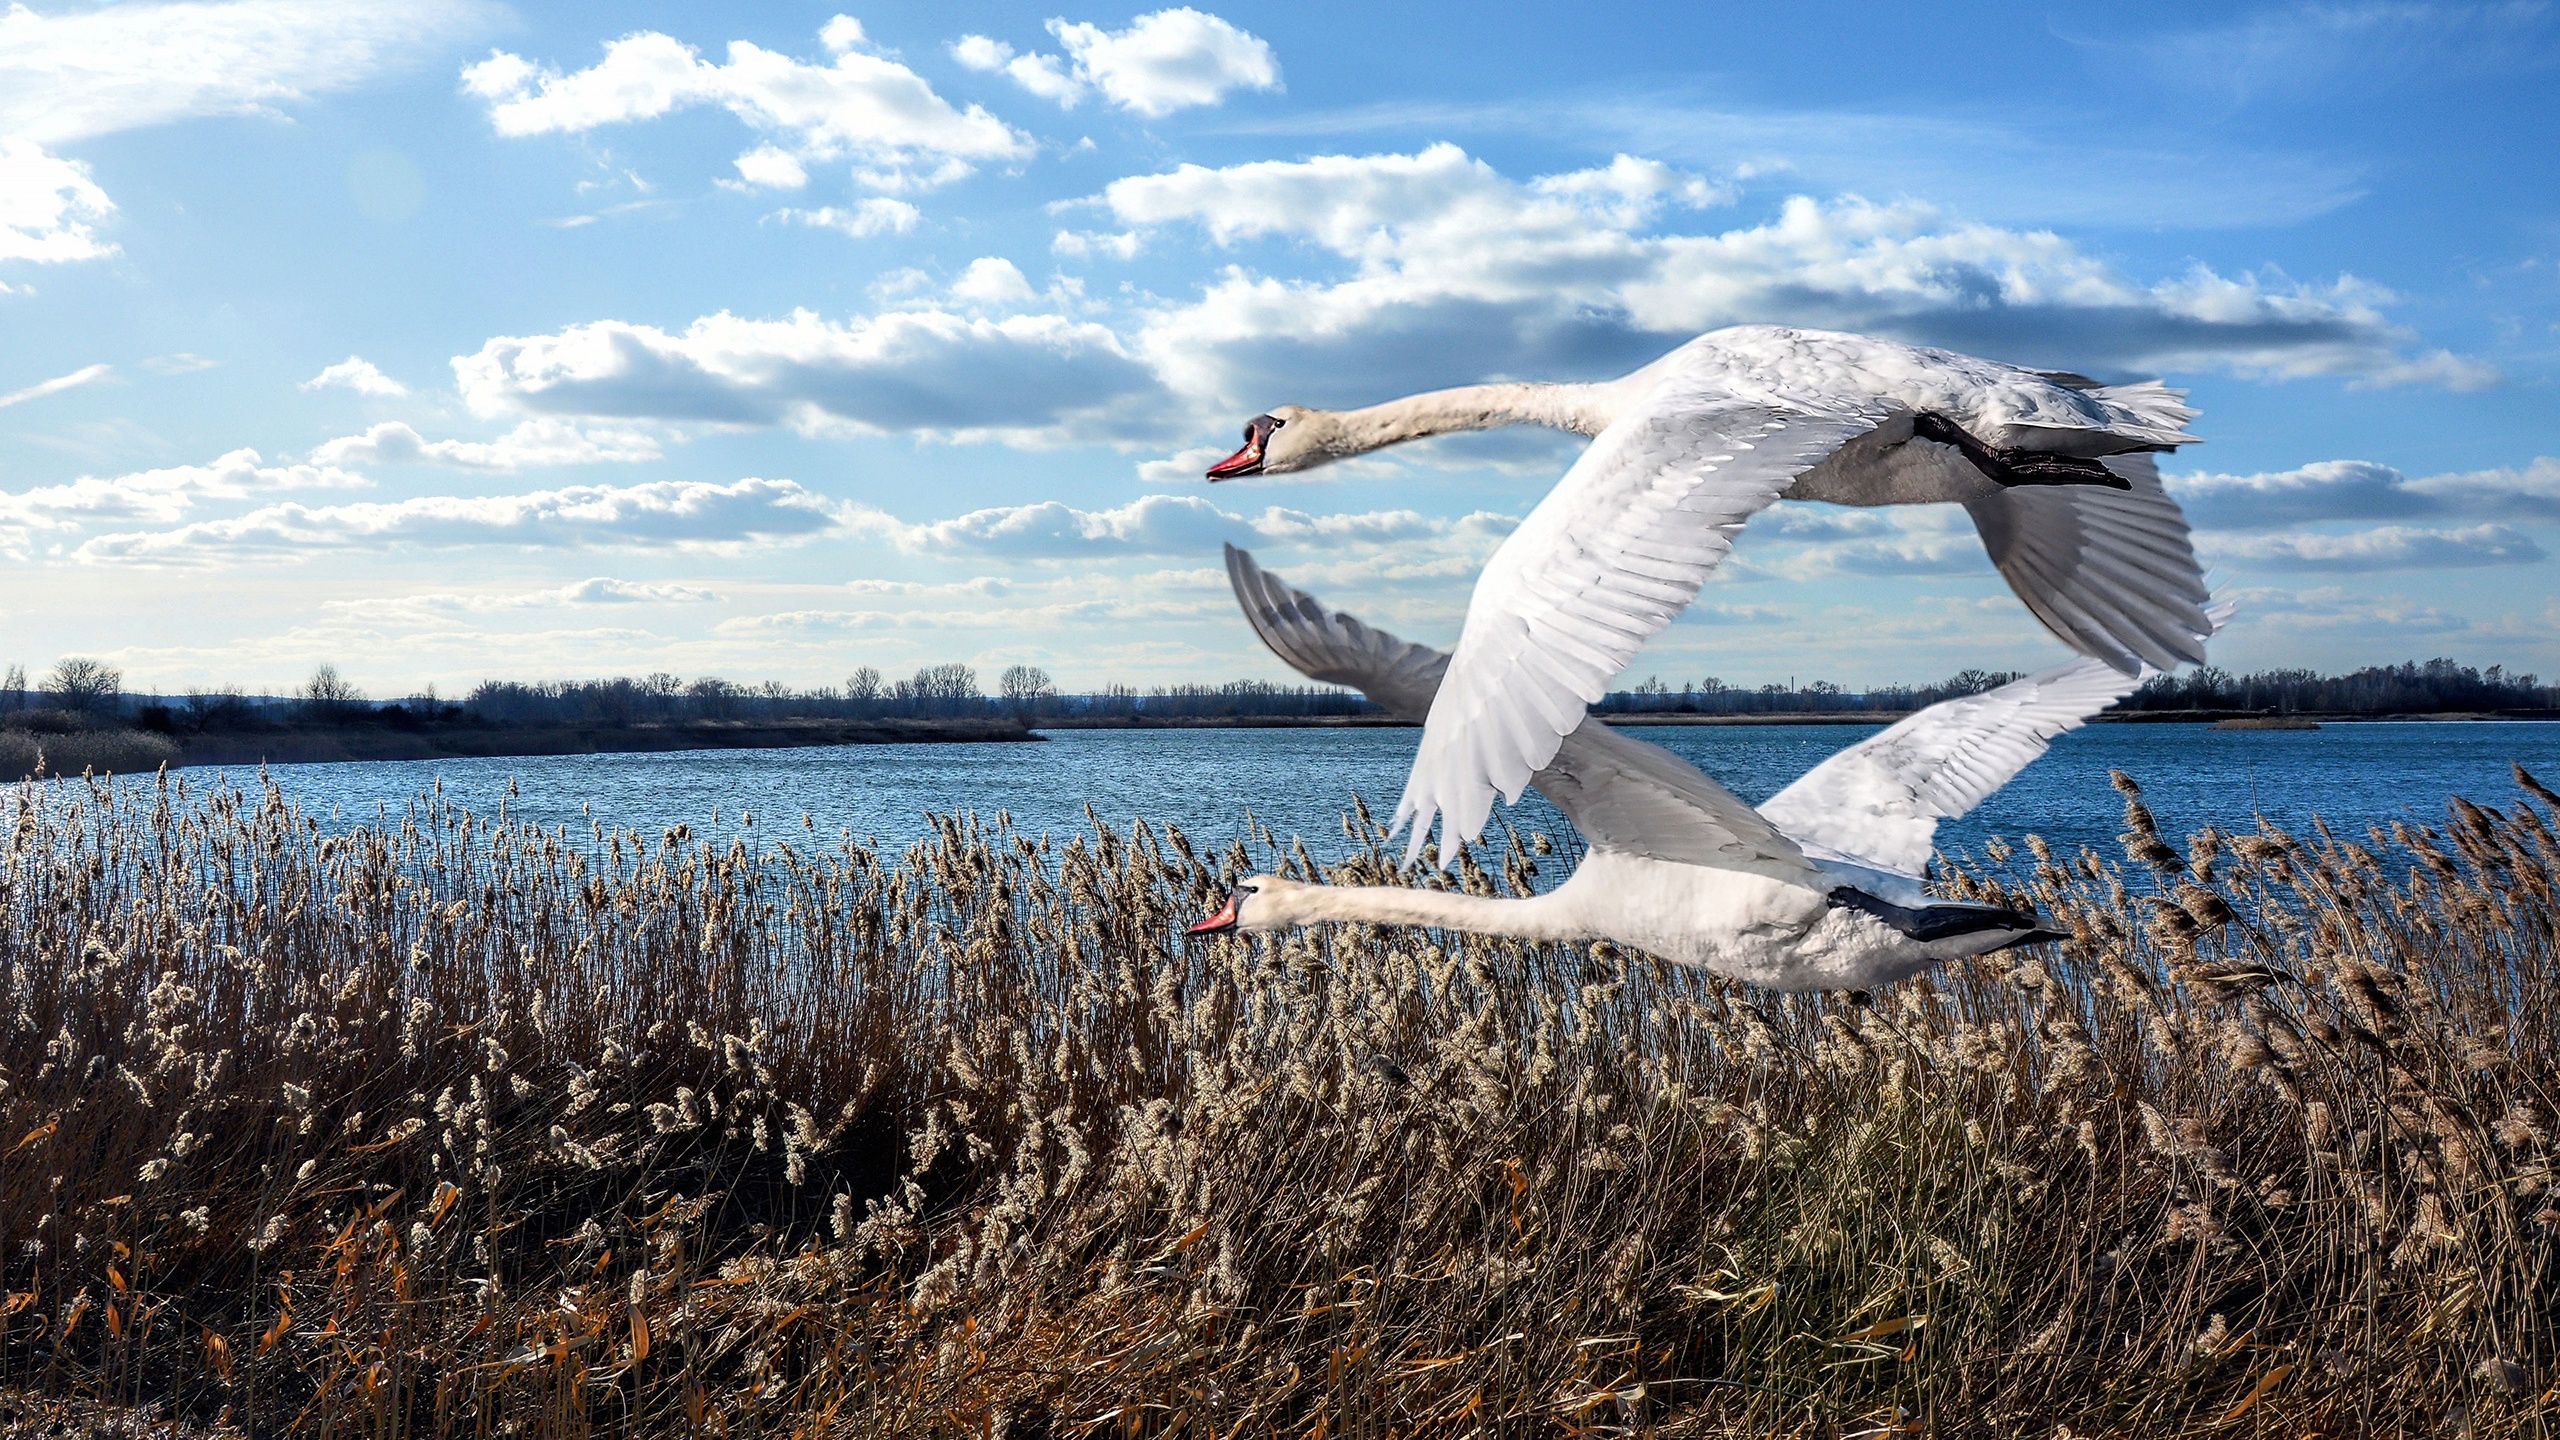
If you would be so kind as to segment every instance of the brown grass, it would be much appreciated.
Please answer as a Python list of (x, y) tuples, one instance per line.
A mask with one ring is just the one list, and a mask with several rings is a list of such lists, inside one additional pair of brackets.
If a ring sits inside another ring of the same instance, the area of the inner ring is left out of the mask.
[(179, 764), (180, 749), (167, 738), (141, 730), (69, 726), (56, 730), (0, 727), (0, 784), (35, 776), (98, 773), (148, 773), (161, 766)]
[[(1419, 1435), (1623, 1430), (1670, 1435), (2545, 1433), (2554, 1366), (2555, 872), (2549, 813), (2455, 804), (2446, 827), (2370, 838), (2208, 833), (2173, 848), (2129, 794), (2128, 863), (1999, 846), (1950, 888), (2032, 896), (2076, 932), (2069, 945), (1974, 963), (1872, 998), (1779, 998), (1620, 952), (1358, 929), (1186, 944), (1178, 926), (1269, 853), (1200, 854), (1174, 830), (1096, 831), (1054, 846), (964, 818), (898, 857), (780, 825), (753, 851), (687, 835), (546, 831), (430, 797), (387, 827), (329, 834), (274, 792), (161, 783), (11, 791), (0, 868), (0, 1386), (247, 1424), (259, 1434)], [(1456, 882), (1490, 892), (1560, 862), (1533, 840)], [(1364, 811), (1344, 879), (1387, 875)]]

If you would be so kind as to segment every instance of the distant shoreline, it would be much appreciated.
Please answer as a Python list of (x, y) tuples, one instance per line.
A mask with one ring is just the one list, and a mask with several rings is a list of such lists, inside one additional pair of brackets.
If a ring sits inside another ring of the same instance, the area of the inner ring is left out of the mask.
[(172, 735), (141, 729), (83, 730), (58, 733), (7, 732), (0, 747), (0, 782), (24, 779), (41, 751), (46, 775), (77, 775), (89, 768), (135, 775), (159, 768), (277, 765), (658, 753), (723, 749), (776, 749), (895, 743), (1038, 743), (1046, 739), (1014, 718), (883, 718), (858, 720), (695, 721), (671, 724), (512, 727), (460, 724), (319, 726)]
[[(2560, 721), (2560, 711), (2406, 713), (2372, 715), (2312, 712), (2283, 715), (2241, 710), (2119, 711), (2095, 716), (2090, 723), (2227, 725), (2231, 728), (2289, 728), (2295, 720), (2317, 725), (2393, 722)], [(1383, 715), (1341, 716), (1076, 717), (1035, 719), (1032, 726), (1039, 731), (1110, 729), (1167, 730), (1204, 729), (1337, 729), (1418, 728), (1415, 723)], [(1599, 717), (1614, 728), (1767, 725), (1814, 726), (1888, 725), (1908, 717), (1911, 711), (1825, 711), (1748, 713), (1615, 713)]]
[[(0, 784), (27, 778), (40, 747), (46, 775), (78, 775), (87, 769), (135, 775), (170, 768), (546, 757), (921, 743), (1040, 743), (1051, 733), (1081, 730), (1412, 729), (1413, 723), (1383, 715), (1267, 716), (968, 718), (797, 719), (520, 727), (458, 724), (310, 726), (173, 735), (138, 729), (0, 733)], [(2385, 722), (2560, 721), (2560, 711), (2466, 712), (2371, 715), (2196, 710), (2127, 712), (2095, 716), (2093, 724), (2198, 724), (2225, 730), (2307, 730), (2325, 726)], [(1602, 715), (1605, 724), (1624, 729), (1769, 725), (1829, 727), (1890, 725), (1910, 712), (1844, 711), (1743, 714), (1652, 713)]]

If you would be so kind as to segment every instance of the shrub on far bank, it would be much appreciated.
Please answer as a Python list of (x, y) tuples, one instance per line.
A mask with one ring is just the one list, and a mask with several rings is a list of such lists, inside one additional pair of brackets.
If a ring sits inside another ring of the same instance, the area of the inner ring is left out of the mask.
[(36, 775), (59, 776), (93, 772), (99, 774), (147, 775), (166, 765), (181, 764), (181, 751), (172, 741), (160, 735), (129, 729), (26, 730), (13, 726), (0, 730), (0, 781), (15, 781)]

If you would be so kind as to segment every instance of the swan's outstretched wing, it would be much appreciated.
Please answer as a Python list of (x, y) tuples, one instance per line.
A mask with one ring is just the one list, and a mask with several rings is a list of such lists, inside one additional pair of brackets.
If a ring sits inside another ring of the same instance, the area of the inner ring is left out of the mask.
[(1775, 499), (1796, 477), (1881, 419), (1884, 402), (1795, 401), (1772, 395), (1743, 399), (1674, 371), (1643, 401), (1610, 425), (1494, 555), (1474, 589), (1462, 634), (1432, 709), (1394, 822), (1413, 824), (1407, 859), (1418, 856), (1436, 818), (1442, 819), (1444, 844), (1480, 834), (1497, 791), (1513, 801), (1645, 641), (1689, 604), (1744, 522)]
[[(2133, 691), (2154, 672), (2146, 668), (2129, 676), (2094, 658), (2083, 657), (1992, 690), (1932, 705), (1827, 760), (1762, 804), (1760, 814), (1818, 858), (1835, 858), (1904, 876), (1918, 876), (1929, 860), (1937, 821), (1962, 816), (2045, 752), (2053, 737), (2076, 728)], [(2229, 618), (2228, 605), (2212, 607), (2205, 620), (2208, 636)]]
[[(1611, 730), (1588, 716), (1531, 781), (1595, 848), (1806, 881), (1812, 870), (1797, 846), (1748, 805), (1671, 752)], [(1261, 569), (1248, 553), (1230, 545), (1225, 550), (1231, 582), (1253, 628), (1273, 651), (1308, 678), (1352, 686), (1400, 718), (1421, 721), (1428, 712), (1449, 655), (1368, 626)]]
[(1593, 848), (1715, 868), (1746, 871), (1803, 884), (1816, 884), (1816, 874), (1799, 845), (1748, 804), (1672, 752), (1612, 729), (1595, 717), (1589, 717), (1562, 741), (1552, 761), (1532, 777), (1531, 784), (1562, 811)]
[(2109, 457), (2102, 463), (2130, 484), (2128, 491), (2088, 485), (2015, 487), (1966, 503), (1993, 561), (2021, 599), (2047, 628), (2075, 650), (2131, 676), (2146, 666), (2164, 670), (2205, 660), (2204, 640), (2213, 632), (2205, 613), (2209, 595), (2182, 510), (2162, 487), (2155, 457), (2140, 453)]
[(1426, 716), (1450, 658), (1448, 653), (1371, 628), (1348, 614), (1328, 609), (1318, 600), (1259, 567), (1249, 553), (1229, 543), (1225, 556), (1231, 584), (1248, 620), (1267, 647), (1301, 674), (1320, 682), (1350, 686), (1401, 719), (1419, 722)]

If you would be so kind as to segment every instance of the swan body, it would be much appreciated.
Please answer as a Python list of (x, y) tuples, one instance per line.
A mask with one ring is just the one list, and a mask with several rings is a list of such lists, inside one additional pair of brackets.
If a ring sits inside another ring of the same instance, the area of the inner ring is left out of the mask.
[(1871, 337), (1750, 325), (1707, 333), (1621, 380), (1593, 385), (1492, 385), (1443, 390), (1346, 413), (1282, 407), (1247, 424), (1245, 447), (1209, 472), (1212, 479), (1301, 469), (1423, 435), (1509, 423), (1542, 423), (1592, 435), (1592, 444), (1495, 553), (1480, 575), (1446, 681), (1430, 707), (1421, 749), (1395, 815), (1418, 856), (1436, 819), (1446, 841), (1479, 835), (1497, 793), (1513, 802), (1642, 644), (1688, 605), (1751, 516), (1780, 498), (1871, 505), (1953, 502), (1966, 505), (1995, 564), (2041, 623), (2077, 651), (2128, 677), (2204, 660), (2209, 595), (2181, 511), (2161, 487), (2152, 453), (2190, 441), (2182, 397), (2154, 382), (2119, 387)]
[[(1532, 781), (1583, 835), (1590, 849), (1572, 876), (1548, 894), (1501, 899), (1399, 887), (1324, 886), (1264, 874), (1245, 881), (1223, 910), (1193, 930), (1276, 930), (1325, 921), (1422, 925), (1551, 941), (1607, 939), (1773, 989), (1866, 989), (1910, 976), (1937, 962), (2055, 936), (2030, 911), (1930, 898), (1921, 882), (1938, 820), (1964, 814), (2044, 751), (2050, 741), (2133, 690), (2141, 680), (2086, 657), (1996, 689), (1929, 707), (1826, 761), (1754, 810), (1680, 757), (1583, 716)], [(1250, 622), (1272, 651), (1311, 679), (1353, 686), (1394, 715), (1415, 720), (1430, 712), (1454, 665), (1451, 654), (1398, 638), (1324, 606), (1227, 546), (1229, 577)]]

